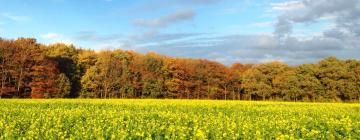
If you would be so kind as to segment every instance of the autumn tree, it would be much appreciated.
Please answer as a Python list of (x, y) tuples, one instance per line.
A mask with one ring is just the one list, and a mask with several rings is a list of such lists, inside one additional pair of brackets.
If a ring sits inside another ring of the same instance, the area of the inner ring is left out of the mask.
[(56, 82), (57, 78), (58, 70), (56, 67), (56, 62), (46, 58), (43, 54), (41, 57), (37, 59), (35, 65), (31, 67), (31, 73), (30, 71), (31, 81), (29, 84), (30, 89), (31, 87), (31, 92), (30, 96), (33, 98), (47, 98), (62, 97), (57, 94), (62, 94), (57, 87), (57, 83)]
[(97, 59), (98, 57), (96, 52), (92, 50), (89, 50), (82, 49), (78, 50), (78, 58), (77, 56), (78, 63), (77, 61), (79, 70), (81, 76), (83, 76), (90, 67), (94, 66), (97, 61)]
[(359, 100), (357, 101), (360, 102), (360, 62), (357, 62), (357, 66), (355, 67), (354, 68), (354, 74), (353, 78), (356, 85), (356, 90), (355, 99)]
[(164, 76), (162, 69), (164, 65), (163, 57), (160, 56), (154, 53), (149, 53), (142, 57), (142, 65), (141, 72), (142, 80), (141, 78), (142, 88), (142, 96), (146, 96), (154, 98), (159, 98), (164, 97), (165, 93), (165, 80), (163, 74)]
[(268, 98), (275, 99), (277, 99), (280, 95), (280, 90), (275, 87), (274, 84), (274, 80), (276, 76), (287, 71), (289, 67), (287, 65), (280, 62), (270, 62), (272, 63), (261, 64), (253, 66), (252, 68), (247, 70), (244, 74), (242, 78), (242, 86), (247, 93), (250, 100), (252, 96), (255, 95), (255, 97), (261, 97), (262, 101)]
[(300, 80), (295, 70), (291, 69), (289, 70), (288, 70), (283, 73), (278, 74), (274, 79), (273, 82), (274, 89), (275, 89), (279, 90), (275, 92), (281, 93), (280, 94), (280, 98), (281, 96), (283, 100), (294, 101), (296, 102), (297, 101), (300, 99), (302, 99), (302, 93), (304, 93), (304, 92), (300, 84)]
[(13, 59), (12, 61), (15, 52), (15, 48), (11, 45), (14, 44), (10, 41), (4, 40), (0, 38), (0, 75), (1, 85), (0, 94), (0, 98), (3, 96), (14, 94), (15, 90), (15, 85), (12, 79), (11, 72), (11, 71), (15, 70), (12, 68), (14, 68), (12, 64), (13, 63)]
[(72, 45), (68, 45), (61, 43), (57, 43), (53, 44), (50, 44), (50, 45), (46, 47), (46, 55), (50, 57), (57, 61), (58, 65), (58, 68), (61, 74), (63, 72), (70, 81), (71, 87), (71, 91), (68, 97), (77, 97), (81, 87), (80, 82), (81, 76), (81, 66), (78, 61), (79, 61), (79, 50), (77, 49)]
[(302, 100), (307, 101), (315, 101), (320, 99), (324, 96), (325, 92), (324, 86), (322, 84), (318, 75), (319, 69), (317, 65), (311, 64), (303, 64), (296, 67), (295, 70), (297, 77), (300, 83), (300, 88), (303, 89), (301, 95), (302, 93)]
[(262, 100), (266, 100), (264, 99), (271, 94), (271, 90), (272, 90), (269, 82), (265, 75), (255, 68), (252, 68), (245, 72), (243, 76), (242, 77), (242, 85), (241, 85), (244, 90), (245, 94), (245, 98), (249, 100), (257, 99), (257, 97), (262, 97)]
[(246, 94), (245, 93), (244, 88), (242, 88), (242, 84), (243, 84), (242, 78), (247, 70), (251, 68), (254, 65), (252, 64), (247, 64), (235, 63), (230, 66), (230, 68), (231, 74), (233, 78), (234, 81), (232, 85), (232, 89), (235, 94), (235, 95), (239, 96), (236, 98), (241, 99), (245, 99)]
[(186, 97), (186, 93), (188, 93), (186, 86), (187, 79), (189, 79), (189, 77), (186, 72), (184, 68), (187, 66), (183, 64), (186, 63), (182, 60), (173, 58), (170, 58), (165, 61), (164, 69), (163, 67), (165, 79), (165, 84), (167, 91), (167, 97), (174, 98), (184, 98)]
[(319, 70), (318, 75), (323, 86), (324, 86), (325, 92), (323, 96), (322, 97), (326, 100), (331, 100), (340, 101), (341, 99), (342, 94), (340, 89), (343, 88), (343, 80), (347, 79), (346, 74), (347, 72), (346, 67), (343, 66), (344, 63), (340, 60), (334, 57), (329, 57), (327, 58), (322, 60), (318, 63), (319, 67)]
[(98, 55), (98, 59), (95, 65), (89, 68), (83, 77), (81, 81), (83, 87), (82, 96), (88, 97), (109, 98), (121, 97), (123, 98), (127, 96), (130, 91), (125, 88), (128, 88), (126, 82), (132, 82), (126, 80), (126, 76), (131, 75), (127, 69), (130, 62), (131, 56), (126, 52), (121, 51), (117, 50), (115, 51), (103, 51)]
[(357, 100), (360, 92), (359, 88), (359, 84), (358, 81), (359, 81), (358, 77), (359, 73), (358, 72), (358, 68), (360, 64), (358, 61), (354, 60), (345, 60), (347, 61), (342, 61), (343, 68), (345, 68), (345, 72), (343, 73), (342, 77), (339, 81), (340, 86), (338, 90), (340, 91), (341, 96), (342, 100), (347, 101)]
[(27, 96), (30, 90), (28, 86), (29, 82), (29, 78), (26, 78), (31, 76), (31, 69), (39, 58), (42, 56), (42, 52), (40, 46), (41, 45), (37, 43), (35, 39), (27, 38), (20, 38), (14, 41), (14, 50), (15, 52), (11, 58), (12, 58), (12, 64), (13, 70), (12, 68), (11, 75), (12, 75), (15, 82), (15, 86), (17, 94), (17, 96), (22, 97)]
[(303, 101), (360, 101), (360, 62), (356, 60), (341, 60), (334, 57), (328, 57), (315, 64), (304, 64), (296, 66), (289, 66), (280, 62), (275, 62), (260, 64), (245, 64), (237, 63), (227, 66), (217, 62), (204, 59), (177, 58), (160, 55), (154, 53), (140, 54), (132, 51), (114, 50), (109, 50), (97, 52), (92, 50), (78, 49), (74, 46), (60, 43), (45, 45), (38, 43), (33, 38), (21, 38), (14, 40), (0, 39), (0, 98), (18, 97), (23, 98), (57, 98), (78, 97), (101, 98), (176, 98), (199, 99), (219, 99), (268, 100)]

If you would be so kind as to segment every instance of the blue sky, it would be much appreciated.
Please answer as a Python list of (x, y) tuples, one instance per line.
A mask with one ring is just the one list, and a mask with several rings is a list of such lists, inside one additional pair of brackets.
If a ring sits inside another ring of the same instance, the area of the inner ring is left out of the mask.
[(360, 0), (217, 0), (89, 0), (0, 0), (0, 37), (11, 39), (22, 37), (35, 37), (39, 42), (48, 44), (56, 42), (71, 43), (79, 47), (98, 50), (107, 49), (122, 49), (133, 50), (143, 53), (151, 51), (166, 55), (178, 57), (206, 58), (228, 64), (236, 62), (249, 63), (260, 63), (272, 61), (282, 61), (289, 64), (299, 64), (307, 62), (315, 62), (326, 56), (335, 56), (342, 58), (360, 59), (360, 56), (356, 53), (359, 49), (360, 23)]

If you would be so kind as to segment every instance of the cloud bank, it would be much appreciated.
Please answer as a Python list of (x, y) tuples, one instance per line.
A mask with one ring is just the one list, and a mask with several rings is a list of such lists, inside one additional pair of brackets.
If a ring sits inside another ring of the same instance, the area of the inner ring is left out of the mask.
[[(74, 40), (87, 41), (95, 44), (95, 48), (100, 49), (109, 47), (135, 50), (144, 53), (152, 51), (171, 56), (201, 58), (205, 58), (218, 61), (226, 64), (230, 64), (235, 62), (250, 63), (262, 63), (276, 60), (285, 62), (292, 65), (315, 62), (327, 56), (336, 56), (340, 58), (347, 58), (360, 59), (358, 52), (360, 52), (360, 0), (304, 0), (288, 1), (280, 3), (268, 3), (267, 5), (276, 18), (270, 21), (255, 22), (252, 26), (261, 27), (273, 28), (273, 33), (255, 34), (224, 33), (216, 32), (203, 32), (187, 30), (183, 31), (171, 30), (166, 30), (178, 24), (193, 20), (196, 21), (201, 14), (198, 9), (194, 8), (190, 9), (185, 8), (191, 7), (221, 4), (223, 0), (172, 0), (165, 3), (182, 3), (179, 5), (184, 5), (185, 10), (174, 11), (158, 17), (133, 19), (130, 22), (133, 27), (139, 27), (142, 29), (140, 33), (132, 34), (99, 34), (93, 31), (80, 32), (73, 36)], [(299, 35), (299, 30), (310, 30), (308, 34)], [(318, 31), (312, 31), (312, 26), (321, 24), (321, 27), (315, 27)]]
[[(328, 56), (336, 56), (340, 58), (352, 58), (359, 59), (360, 57), (356, 52), (360, 52), (360, 0), (304, 0), (300, 1), (289, 1), (281, 3), (274, 3), (270, 4), (271, 9), (279, 13), (276, 21), (270, 21), (265, 25), (273, 25), (274, 30), (273, 34), (261, 35), (242, 35), (238, 34), (223, 36), (216, 36), (210, 37), (206, 35), (197, 34), (188, 39), (183, 36), (173, 36), (173, 41), (169, 42), (162, 42), (160, 36), (164, 35), (148, 36), (143, 36), (142, 40), (150, 40), (150, 42), (161, 42), (159, 43), (151, 44), (141, 48), (140, 51), (154, 51), (173, 56), (206, 58), (219, 61), (226, 64), (230, 64), (234, 62), (255, 63), (267, 62), (273, 60), (282, 61), (293, 65), (308, 62), (314, 62)], [(296, 25), (304, 25), (306, 29), (309, 25), (320, 23), (325, 23), (328, 27), (323, 29), (320, 33), (314, 33), (310, 34), (305, 37), (296, 36)], [(171, 18), (160, 18), (160, 19), (143, 22), (139, 25), (154, 27), (161, 27), (167, 25), (164, 19), (173, 19)], [(218, 1), (207, 1), (213, 3)]]
[(172, 24), (185, 21), (190, 20), (194, 18), (195, 14), (196, 13), (191, 10), (180, 10), (182, 11), (177, 11), (173, 13), (171, 13), (162, 17), (153, 19), (137, 19), (133, 21), (133, 24), (136, 26), (146, 27), (153, 28), (157, 28), (166, 27)]

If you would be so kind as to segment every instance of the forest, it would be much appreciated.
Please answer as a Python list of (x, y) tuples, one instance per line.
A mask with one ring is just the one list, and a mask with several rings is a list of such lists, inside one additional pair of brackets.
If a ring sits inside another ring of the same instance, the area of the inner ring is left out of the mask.
[(58, 43), (47, 45), (39, 43), (34, 38), (20, 38), (13, 40), (0, 38), (0, 98), (144, 98), (209, 99), (236, 100), (260, 100), (283, 101), (301, 101), (318, 102), (322, 101), (331, 102), (360, 102), (360, 60), (344, 60), (333, 57), (327, 57), (316, 63), (291, 66), (281, 62), (274, 62), (259, 64), (249, 64), (235, 63), (228, 66), (217, 62), (204, 59), (178, 58), (161, 55), (154, 53), (141, 54), (133, 51), (127, 51), (118, 49), (97, 51), (77, 48), (72, 45)]

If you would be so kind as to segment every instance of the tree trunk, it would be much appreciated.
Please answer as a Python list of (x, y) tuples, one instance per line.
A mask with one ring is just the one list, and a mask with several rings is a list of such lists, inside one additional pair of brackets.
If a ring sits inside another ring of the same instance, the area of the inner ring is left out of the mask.
[(0, 100), (2, 97), (4, 88), (6, 79), (5, 76), (5, 75), (6, 74), (2, 73), (3, 76), (1, 80), (1, 85), (0, 96)]
[(209, 100), (210, 98), (210, 92), (209, 83), (207, 81), (207, 86), (208, 94), (207, 95)]
[(6, 79), (5, 73), (6, 73), (4, 68), (5, 62), (3, 59), (1, 66), (2, 64), (1, 71), (2, 76), (1, 79), (1, 87), (0, 96), (0, 100), (2, 97), (4, 88)]
[(227, 89), (225, 85), (225, 100), (227, 100)]
[(2, 78), (1, 85), (0, 95), (0, 99), (1, 99), (4, 92), (3, 90), (4, 90), (5, 81), (7, 81), (3, 79), (5, 78)]
[(108, 90), (107, 85), (105, 88), (104, 95), (105, 100), (107, 98)]
[(18, 81), (17, 90), (18, 94), (20, 94), (20, 88), (22, 80), (23, 74), (23, 69), (21, 66), (20, 71), (20, 73)]

